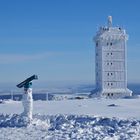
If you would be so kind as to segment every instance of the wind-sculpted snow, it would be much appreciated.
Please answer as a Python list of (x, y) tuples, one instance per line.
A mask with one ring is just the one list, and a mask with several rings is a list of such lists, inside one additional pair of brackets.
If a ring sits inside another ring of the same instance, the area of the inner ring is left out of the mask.
[(8, 115), (2, 115), (4, 114), (0, 115), (0, 127), (25, 127), (29, 124), (29, 120), (25, 117), (23, 117), (20, 115), (14, 114), (13, 116), (12, 114)]
[(4, 114), (0, 115), (0, 139), (3, 140), (25, 140), (25, 138), (28, 140), (69, 140), (74, 139), (89, 140), (93, 139), (97, 140), (110, 138), (113, 139), (126, 139), (133, 140), (139, 139), (140, 135), (140, 122), (139, 120), (131, 119), (130, 120), (126, 119), (108, 118), (91, 116), (71, 115), (54, 115), (56, 116), (42, 115), (38, 114), (34, 115), (34, 119), (28, 125), (28, 121), (27, 119), (16, 114), (12, 115), (2, 115)]

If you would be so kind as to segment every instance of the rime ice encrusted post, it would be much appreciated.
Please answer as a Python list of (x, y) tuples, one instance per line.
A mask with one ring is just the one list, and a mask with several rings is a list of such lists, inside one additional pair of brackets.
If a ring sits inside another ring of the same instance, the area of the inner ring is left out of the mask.
[(38, 79), (37, 75), (34, 75), (30, 77), (25, 80), (16, 86), (19, 88), (25, 87), (24, 88), (24, 92), (22, 98), (22, 102), (24, 110), (22, 114), (21, 113), (22, 117), (26, 117), (29, 123), (32, 119), (33, 104), (32, 90), (31, 85), (32, 87), (32, 82), (30, 81)]
[(28, 88), (24, 87), (24, 93), (22, 97), (22, 102), (24, 109), (23, 113), (21, 114), (24, 116), (28, 118), (30, 122), (32, 119), (33, 104), (32, 92), (32, 88)]

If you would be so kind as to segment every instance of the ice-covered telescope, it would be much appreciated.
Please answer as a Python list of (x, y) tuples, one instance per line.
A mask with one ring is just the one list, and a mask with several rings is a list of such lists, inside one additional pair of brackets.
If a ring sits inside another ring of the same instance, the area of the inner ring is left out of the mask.
[(32, 80), (37, 80), (38, 78), (38, 76), (36, 75), (34, 75), (30, 77), (25, 80), (17, 85), (18, 88), (20, 88), (24, 87), (29, 84)]

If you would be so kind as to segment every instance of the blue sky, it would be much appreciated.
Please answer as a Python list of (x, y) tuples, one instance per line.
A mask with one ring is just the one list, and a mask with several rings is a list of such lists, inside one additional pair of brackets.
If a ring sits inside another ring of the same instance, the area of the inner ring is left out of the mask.
[(33, 74), (36, 74), (40, 77), (38, 83), (45, 82), (71, 82), (94, 83), (94, 47), (93, 38), (99, 26), (106, 24), (107, 15), (113, 15), (113, 25), (118, 25), (126, 29), (127, 33), (129, 34), (128, 47), (128, 83), (136, 82), (140, 82), (140, 77), (138, 76), (140, 69), (140, 15), (139, 0), (116, 0), (118, 1), (109, 0), (105, 1), (101, 0), (19, 0), (5, 0), (0, 2), (0, 72), (0, 83), (16, 83)]

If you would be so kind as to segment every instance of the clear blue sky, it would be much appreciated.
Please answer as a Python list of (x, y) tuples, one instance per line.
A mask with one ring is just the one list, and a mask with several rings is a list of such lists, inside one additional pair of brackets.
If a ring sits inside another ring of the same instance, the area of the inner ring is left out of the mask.
[(98, 27), (106, 24), (106, 19), (108, 15), (113, 15), (113, 24), (118, 25), (126, 29), (127, 33), (129, 34), (128, 49), (128, 82), (140, 82), (140, 77), (139, 75), (140, 69), (140, 1), (138, 0), (101, 0), (4, 0), (0, 2), (0, 83), (9, 83), (11, 82), (16, 83), (33, 74), (38, 74), (41, 83), (47, 81), (48, 82), (58, 81), (94, 83), (94, 44), (92, 39), (96, 32)]

